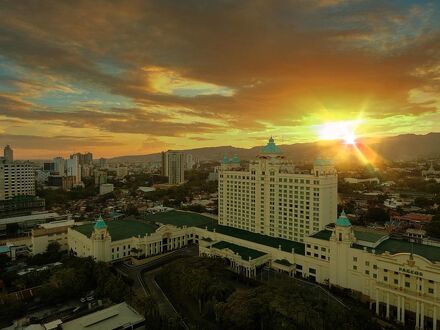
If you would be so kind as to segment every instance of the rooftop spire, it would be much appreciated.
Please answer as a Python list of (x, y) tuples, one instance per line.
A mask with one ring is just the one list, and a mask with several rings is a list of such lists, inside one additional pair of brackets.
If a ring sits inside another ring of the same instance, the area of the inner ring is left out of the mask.
[(107, 227), (107, 226), (104, 220), (100, 214), (94, 226), (95, 229), (106, 229)]

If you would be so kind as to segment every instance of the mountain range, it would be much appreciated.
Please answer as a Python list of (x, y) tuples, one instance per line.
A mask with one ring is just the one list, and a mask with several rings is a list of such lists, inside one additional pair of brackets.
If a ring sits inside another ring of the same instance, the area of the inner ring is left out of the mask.
[[(404, 161), (431, 158), (435, 158), (440, 156), (440, 133), (429, 133), (425, 135), (408, 134), (381, 138), (367, 138), (357, 141), (355, 145), (347, 145), (340, 141), (323, 141), (307, 143), (300, 143), (279, 145), (287, 159), (297, 162), (308, 162), (320, 156), (333, 159), (341, 159), (359, 158), (360, 153), (368, 159), (391, 161)], [(210, 147), (182, 150), (183, 152), (191, 154), (200, 160), (204, 161), (213, 160), (221, 160), (225, 155), (229, 157), (236, 155), (243, 160), (250, 160), (255, 158), (258, 154), (262, 146), (256, 146), (248, 149), (229, 146), (220, 146), (216, 147)], [(152, 153), (154, 154), (121, 156), (110, 159), (111, 162), (143, 162), (160, 161), (160, 153)]]

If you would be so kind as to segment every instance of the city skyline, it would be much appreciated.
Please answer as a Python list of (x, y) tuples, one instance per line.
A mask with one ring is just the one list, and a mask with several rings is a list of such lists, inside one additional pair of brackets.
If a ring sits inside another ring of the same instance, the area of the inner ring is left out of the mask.
[(45, 159), (86, 150), (102, 157), (156, 153), (165, 150), (230, 145), (247, 148), (264, 144), (270, 135), (286, 144), (342, 138), (347, 141), (355, 141), (357, 136), (378, 138), (407, 133), (424, 134), (438, 131), (439, 113), (439, 4), (427, 1), (396, 1), (384, 3), (319, 0), (284, 3), (266, 2), (194, 2), (189, 5), (178, 2), (152, 2), (136, 1), (128, 3), (47, 1), (43, 3), (4, 1), (0, 17), (0, 145), (12, 145), (18, 159)]

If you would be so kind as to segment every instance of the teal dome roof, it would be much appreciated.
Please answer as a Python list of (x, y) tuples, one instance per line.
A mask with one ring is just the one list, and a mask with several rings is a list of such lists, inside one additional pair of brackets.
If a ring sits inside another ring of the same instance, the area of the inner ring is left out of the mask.
[(347, 217), (344, 211), (342, 211), (340, 216), (339, 217), (336, 221), (336, 225), (338, 226), (345, 227), (350, 227), (351, 225), (351, 223)]
[(232, 159), (231, 158), (230, 163), (239, 164), (240, 162), (240, 160), (238, 156), (236, 155), (234, 155)]
[(97, 229), (106, 229), (107, 227), (107, 226), (101, 215), (100, 215), (95, 224), (94, 228)]
[(271, 137), (268, 142), (267, 145), (262, 148), (261, 153), (266, 154), (282, 154), (282, 150), (276, 145), (273, 138)]
[(229, 160), (227, 156), (225, 155), (223, 158), (222, 163), (225, 164), (229, 164), (230, 161)]

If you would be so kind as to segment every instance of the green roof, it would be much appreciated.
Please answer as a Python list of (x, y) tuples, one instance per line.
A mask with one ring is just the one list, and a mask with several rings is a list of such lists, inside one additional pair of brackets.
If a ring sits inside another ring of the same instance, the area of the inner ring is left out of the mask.
[(288, 261), (289, 260), (283, 259), (277, 259), (275, 260), (274, 261), (274, 262), (282, 265), (287, 266), (289, 267), (293, 265), (293, 264)]
[(214, 226), (211, 225), (207, 227), (211, 232), (215, 228), (217, 232), (225, 235), (230, 236), (260, 244), (272, 247), (277, 248), (281, 245), (281, 250), (287, 252), (291, 252), (293, 247), (295, 254), (305, 255), (305, 250), (304, 243), (297, 242), (280, 238), (272, 237), (251, 232), (231, 227), (218, 225)]
[(262, 148), (261, 153), (266, 154), (282, 154), (282, 150), (276, 145), (273, 138), (271, 137), (268, 142), (267, 145)]
[(367, 231), (363, 231), (358, 229), (354, 229), (354, 233), (356, 238), (359, 240), (375, 243), (374, 242), (380, 241), (379, 240), (386, 236), (388, 236), (388, 234), (375, 232)]
[[(387, 251), (392, 254), (405, 253), (411, 253), (424, 257), (432, 262), (436, 262), (440, 261), (440, 247), (433, 246), (414, 243), (405, 240), (395, 239), (388, 239), (381, 243), (374, 249), (376, 254), (381, 254)], [(365, 247), (361, 245), (357, 244), (353, 244), (353, 248), (360, 249), (364, 249)], [(369, 252), (372, 253), (373, 248), (369, 247), (365, 249)]]
[(344, 211), (342, 211), (340, 217), (336, 220), (336, 224), (337, 226), (346, 227), (350, 227), (351, 225), (351, 224)]
[(382, 253), (388, 251), (393, 254), (405, 252), (409, 253), (413, 252), (413, 254), (422, 256), (431, 261), (440, 261), (440, 247), (433, 246), (414, 243), (404, 240), (392, 239), (387, 239), (376, 247), (375, 252), (378, 253)]
[(325, 229), (324, 229), (310, 236), (310, 237), (323, 240), (329, 240), (332, 234), (332, 231)]
[(168, 212), (163, 212), (145, 216), (145, 220), (152, 223), (156, 222), (164, 224), (168, 224), (180, 227), (185, 225), (189, 227), (192, 226), (202, 228), (206, 228), (211, 231), (215, 228), (218, 233), (234, 237), (272, 247), (277, 248), (281, 245), (281, 249), (286, 252), (291, 252), (293, 247), (296, 254), (305, 255), (305, 248), (303, 243), (288, 240), (259, 234), (231, 227), (218, 225), (216, 220), (200, 214), (191, 212), (175, 211), (170, 211)]
[(216, 223), (217, 221), (209, 217), (204, 216), (200, 214), (191, 212), (175, 211), (170, 211), (166, 212), (161, 212), (154, 214), (146, 215), (145, 218), (148, 222), (157, 222), (163, 224), (168, 224), (173, 225), (179, 227), (187, 226), (188, 227), (194, 226), (199, 227), (211, 224), (214, 222)]
[(254, 259), (258, 258), (264, 255), (266, 255), (266, 253), (256, 250), (245, 247), (227, 242), (223, 241), (220, 241), (220, 242), (213, 244), (212, 247), (220, 250), (227, 249), (239, 254), (243, 260), (249, 260), (249, 258)]
[(95, 224), (94, 228), (97, 229), (106, 229), (107, 227), (107, 226), (101, 215), (100, 215)]
[(236, 155), (235, 154), (231, 160), (230, 158), (230, 163), (236, 164), (240, 164), (240, 160), (238, 156)]
[[(157, 227), (149, 223), (133, 220), (115, 220), (107, 222), (107, 228), (113, 241), (121, 240), (129, 238), (140, 235), (141, 236), (148, 234), (154, 233)], [(94, 224), (91, 223), (73, 227), (73, 229), (89, 237), (90, 237), (94, 229)]]

